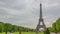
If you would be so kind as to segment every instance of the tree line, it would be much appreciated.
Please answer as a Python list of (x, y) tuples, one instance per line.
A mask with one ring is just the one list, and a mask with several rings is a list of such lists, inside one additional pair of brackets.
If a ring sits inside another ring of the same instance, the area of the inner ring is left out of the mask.
[(46, 28), (46, 31), (45, 29), (44, 34), (50, 34), (50, 32), (52, 32), (56, 33), (56, 34), (60, 32), (60, 18), (58, 18), (52, 25), (51, 27)]
[(59, 18), (51, 25), (53, 26), (49, 27), (49, 31), (51, 32), (55, 32), (56, 33), (60, 32), (60, 18)]
[(0, 22), (0, 32), (16, 32), (21, 31), (26, 32), (30, 31), (31, 32), (35, 30), (33, 29), (32, 29), (25, 27), (21, 26), (13, 25), (9, 23)]

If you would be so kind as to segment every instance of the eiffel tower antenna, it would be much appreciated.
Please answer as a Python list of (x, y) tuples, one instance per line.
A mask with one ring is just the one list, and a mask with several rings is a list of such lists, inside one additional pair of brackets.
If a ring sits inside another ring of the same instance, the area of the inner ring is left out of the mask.
[(44, 23), (44, 21), (42, 17), (42, 4), (40, 2), (40, 15), (39, 22), (36, 28), (36, 31), (40, 31), (39, 30), (41, 31), (41, 28), (46, 29), (46, 27)]

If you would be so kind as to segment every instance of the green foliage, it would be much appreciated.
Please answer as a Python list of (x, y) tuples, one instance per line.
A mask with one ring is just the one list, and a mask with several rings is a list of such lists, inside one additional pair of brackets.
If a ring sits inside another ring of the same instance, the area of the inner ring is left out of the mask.
[(6, 25), (4, 27), (5, 31), (11, 31), (12, 29), (12, 25), (8, 23), (3, 24)]
[(59, 32), (60, 30), (60, 17), (56, 22), (56, 28)]
[(56, 27), (56, 23), (53, 23), (52, 28), (55, 30), (53, 31), (57, 31)]
[(8, 23), (0, 22), (0, 32), (14, 32), (23, 31), (23, 32), (34, 31), (32, 29), (25, 27), (14, 25)]
[(48, 28), (50, 32), (54, 32), (54, 28), (50, 27)]
[(60, 31), (60, 17), (57, 21), (56, 19), (56, 22), (52, 24), (52, 28), (53, 27), (55, 32), (56, 32)]
[(50, 34), (50, 32), (48, 28), (44, 31), (44, 34)]
[(52, 27), (49, 27), (50, 32), (59, 32), (60, 30), (60, 18), (58, 19), (57, 19), (55, 23), (52, 24)]
[(2, 22), (0, 22), (0, 32), (3, 32), (4, 30), (4, 23)]

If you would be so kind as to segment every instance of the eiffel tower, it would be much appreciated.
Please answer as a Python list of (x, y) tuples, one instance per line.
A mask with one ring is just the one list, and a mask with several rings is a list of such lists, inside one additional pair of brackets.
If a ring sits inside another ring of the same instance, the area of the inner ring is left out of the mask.
[(39, 22), (36, 28), (36, 32), (37, 31), (41, 30), (41, 28), (46, 29), (46, 27), (44, 23), (44, 21), (42, 17), (42, 4), (40, 2), (40, 15)]

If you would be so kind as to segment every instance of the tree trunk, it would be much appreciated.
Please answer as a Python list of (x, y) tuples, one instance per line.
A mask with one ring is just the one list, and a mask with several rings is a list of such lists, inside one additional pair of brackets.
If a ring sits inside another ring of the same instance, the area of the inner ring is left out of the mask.
[(6, 33), (7, 34), (7, 30)]
[(21, 34), (21, 31), (19, 31), (19, 34)]

